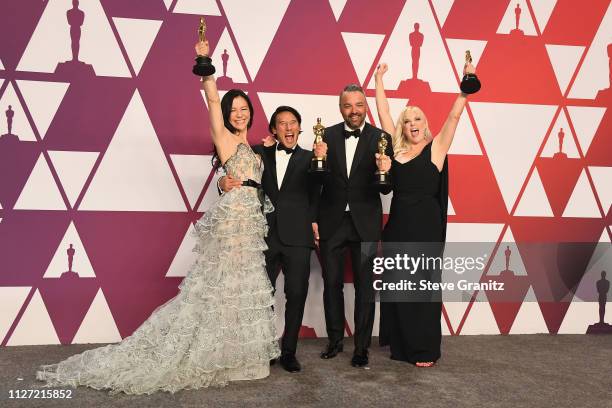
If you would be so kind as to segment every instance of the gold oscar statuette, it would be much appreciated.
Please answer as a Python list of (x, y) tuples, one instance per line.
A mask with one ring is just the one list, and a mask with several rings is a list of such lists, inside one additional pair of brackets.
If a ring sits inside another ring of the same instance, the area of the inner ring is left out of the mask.
[[(389, 172), (381, 170), (377, 170), (375, 173), (375, 184), (380, 185), (391, 185), (391, 178)], [(382, 156), (386, 154), (386, 150), (388, 145), (388, 142), (385, 133), (381, 132), (380, 138), (378, 142), (378, 153)]]
[[(195, 59), (196, 63), (193, 67), (192, 72), (196, 75), (203, 77), (213, 75), (216, 71), (215, 67), (212, 64), (211, 58), (207, 55), (197, 55)], [(198, 30), (198, 36), (199, 42), (206, 42), (206, 25), (203, 16), (200, 19), (200, 24)]]
[[(311, 166), (309, 172), (314, 173), (328, 173), (329, 171), (327, 164), (326, 156), (319, 157), (315, 155), (311, 160)], [(314, 143), (317, 144), (322, 142), (325, 130), (325, 126), (321, 125), (321, 118), (317, 118), (317, 124), (313, 126), (313, 131), (315, 138)]]

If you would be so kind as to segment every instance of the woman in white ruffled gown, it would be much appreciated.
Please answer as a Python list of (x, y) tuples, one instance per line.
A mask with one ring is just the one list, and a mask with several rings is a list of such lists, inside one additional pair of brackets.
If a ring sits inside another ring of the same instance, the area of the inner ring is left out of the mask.
[[(196, 224), (198, 258), (181, 284), (179, 294), (156, 310), (133, 334), (119, 343), (85, 351), (56, 364), (42, 366), (35, 376), (49, 386), (86, 386), (131, 394), (150, 394), (159, 390), (174, 392), (181, 390), (224, 385), (231, 381), (263, 378), (269, 375), (270, 360), (280, 355), (274, 321), (272, 288), (266, 273), (263, 251), (267, 248), (264, 239), (267, 227), (257, 189), (249, 186), (243, 186), (224, 194)], [(263, 162), (249, 147), (246, 135), (252, 121), (252, 106), (246, 95), (240, 90), (229, 91), (221, 102), (213, 76), (203, 78), (202, 86), (208, 101), (212, 136), (216, 152), (227, 173), (235, 178), (260, 183), (263, 170)], [(199, 55), (208, 55), (208, 42), (195, 45)], [(273, 210), (267, 197), (262, 205), (265, 212)]]

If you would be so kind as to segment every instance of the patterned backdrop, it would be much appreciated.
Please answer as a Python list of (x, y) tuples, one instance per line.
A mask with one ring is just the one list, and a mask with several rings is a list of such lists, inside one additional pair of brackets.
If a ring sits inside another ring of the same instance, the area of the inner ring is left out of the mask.
[[(192, 225), (217, 198), (210, 157), (212, 147), (205, 102), (192, 69), (199, 16), (204, 14), (220, 89), (246, 89), (255, 106), (255, 122), (249, 135), (256, 144), (267, 132), (267, 118), (280, 103), (295, 106), (304, 116), (300, 145), (310, 148), (314, 136), (310, 130), (318, 115), (327, 126), (339, 122), (338, 93), (348, 83), (361, 83), (367, 90), (371, 122), (377, 123), (372, 74), (380, 60), (391, 66), (384, 79), (393, 117), (408, 103), (422, 106), (435, 133), (445, 118), (456, 95), (466, 48), (471, 52), (484, 88), (471, 98), (462, 116), (450, 154), (449, 241), (487, 243), (491, 260), (482, 278), (499, 274), (509, 247), (512, 273), (503, 277), (519, 296), (514, 302), (498, 302), (485, 292), (468, 292), (462, 302), (445, 303), (442, 323), (444, 334), (583, 333), (598, 319), (596, 298), (581, 299), (575, 293), (590, 290), (611, 261), (612, 145), (611, 76), (612, 8), (609, 0), (327, 0), (80, 0), (7, 0), (0, 2), (0, 256), (0, 340), (2, 345), (108, 342), (130, 335), (156, 307), (173, 296), (193, 257)], [(540, 257), (528, 256), (520, 245), (531, 242), (587, 243), (587, 250), (572, 254), (575, 266), (567, 292), (553, 301), (543, 295), (555, 274)], [(318, 256), (314, 254), (302, 336), (325, 336), (321, 274)], [(352, 331), (352, 278), (347, 267), (345, 291), (348, 335)], [(418, 60), (413, 60), (415, 22), (423, 39)], [(279, 316), (283, 314), (283, 293), (277, 293)], [(607, 252), (594, 256), (599, 241)]]

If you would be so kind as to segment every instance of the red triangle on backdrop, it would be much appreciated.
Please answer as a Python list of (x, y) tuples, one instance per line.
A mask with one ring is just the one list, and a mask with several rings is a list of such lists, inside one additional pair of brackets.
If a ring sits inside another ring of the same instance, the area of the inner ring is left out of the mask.
[(122, 337), (130, 335), (151, 313), (155, 308), (175, 295), (182, 278), (165, 278), (166, 273), (181, 242), (182, 235), (187, 228), (189, 214), (179, 213), (105, 212), (90, 212), (80, 211), (74, 219), (80, 233), (83, 244), (88, 250), (88, 255), (96, 273), (98, 284), (103, 290)]
[(589, 45), (597, 31), (610, 3), (610, 0), (589, 0), (587, 7), (583, 2), (573, 0), (558, 0), (549, 19), (545, 29), (542, 35), (542, 39), (547, 43), (554, 44), (577, 45)]
[[(397, 20), (405, 4), (405, 0), (386, 0), (382, 2), (377, 2), (374, 7), (371, 0), (348, 0), (338, 21), (338, 26), (341, 31), (350, 32), (376, 33), (389, 34), (393, 31)], [(375, 7), (376, 13), (371, 9)]]
[(99, 288), (98, 282), (92, 278), (80, 278), (77, 276), (65, 274), (60, 278), (46, 279), (39, 285), (39, 289), (58, 336), (62, 344), (71, 344), (73, 339), (90, 307), (93, 300)]
[(312, 93), (316, 88), (316, 93), (338, 95), (346, 84), (359, 82), (332, 10), (327, 0), (313, 0), (309, 1), (292, 1), (254, 81), (258, 88), (271, 92)]

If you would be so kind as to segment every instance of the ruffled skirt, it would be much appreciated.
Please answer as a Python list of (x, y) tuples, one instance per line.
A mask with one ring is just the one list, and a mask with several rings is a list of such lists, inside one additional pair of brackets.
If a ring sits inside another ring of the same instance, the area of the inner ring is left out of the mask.
[[(131, 335), (119, 343), (85, 351), (56, 364), (42, 366), (36, 375), (38, 380), (45, 381), (47, 386), (87, 386), (97, 389), (109, 389), (113, 393), (150, 394), (159, 390), (173, 392), (181, 390), (226, 385), (229, 381), (262, 378), (269, 375), (269, 361), (280, 354), (274, 322), (272, 287), (267, 277), (263, 252), (267, 248), (263, 237), (267, 232), (267, 226), (255, 189), (244, 187), (224, 194), (212, 208), (196, 223), (197, 244), (194, 250), (200, 255), (179, 287), (178, 295), (160, 307)], [(272, 211), (272, 205), (266, 197), (265, 212)]]

